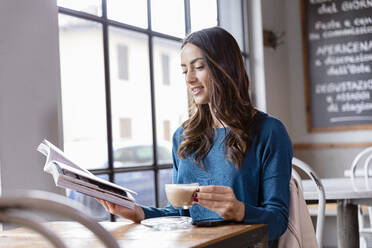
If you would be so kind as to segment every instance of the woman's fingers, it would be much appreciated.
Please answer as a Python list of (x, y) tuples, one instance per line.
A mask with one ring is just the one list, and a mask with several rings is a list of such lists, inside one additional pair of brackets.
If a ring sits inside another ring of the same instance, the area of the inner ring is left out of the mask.
[(230, 194), (211, 193), (205, 193), (197, 192), (196, 194), (195, 192), (195, 197), (193, 198), (197, 198), (199, 200), (204, 200), (221, 201), (223, 202), (227, 201), (231, 201), (235, 199), (234, 195)]
[(198, 203), (199, 204), (204, 207), (216, 212), (217, 213), (222, 217), (226, 219), (233, 219), (234, 215), (234, 204), (231, 202), (223, 202), (207, 200), (199, 200)]
[(103, 200), (99, 199), (96, 198), (97, 201), (103, 205), (106, 211), (112, 214), (117, 215), (123, 218), (129, 219), (135, 222), (139, 222), (145, 218), (145, 215), (142, 208), (140, 206), (136, 205), (134, 209), (130, 209), (113, 203)]
[(114, 213), (112, 204), (109, 202), (104, 203), (106, 204), (108, 211), (109, 212), (113, 214)]
[(208, 186), (203, 186), (199, 187), (199, 192), (204, 193), (215, 193), (224, 194), (233, 192), (232, 189), (232, 188), (225, 186), (210, 185)]
[(101, 203), (107, 212), (112, 213), (112, 208), (111, 203), (104, 200), (99, 199), (95, 198), (99, 203)]
[(224, 201), (204, 200), (200, 199), (197, 203), (202, 206), (211, 210), (217, 213), (223, 218), (227, 220), (241, 221), (244, 217), (244, 211), (245, 207), (243, 203), (238, 201), (239, 200), (231, 201)]
[(229, 201), (220, 201), (210, 200), (202, 199), (198, 199), (198, 204), (203, 206), (207, 208), (212, 210), (219, 209), (229, 209), (233, 207), (233, 202)]
[(244, 211), (245, 207), (243, 203), (237, 200), (233, 191), (232, 188), (225, 186), (218, 186), (212, 185), (210, 186), (202, 186), (195, 192), (193, 196), (196, 202), (200, 205), (211, 210), (216, 212), (222, 217), (228, 220), (232, 220), (241, 221), (244, 216)]
[(217, 201), (226, 202), (233, 201), (235, 200), (235, 196), (233, 191), (230, 187), (224, 186), (218, 186), (212, 185), (210, 186), (204, 186), (200, 187), (198, 192), (195, 192), (193, 196), (199, 200), (206, 200)]

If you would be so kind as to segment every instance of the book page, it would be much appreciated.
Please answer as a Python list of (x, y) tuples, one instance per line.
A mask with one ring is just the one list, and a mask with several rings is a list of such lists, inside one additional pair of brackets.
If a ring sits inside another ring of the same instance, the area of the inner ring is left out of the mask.
[(92, 197), (97, 198), (114, 203), (131, 209), (134, 209), (135, 205), (135, 203), (131, 201), (108, 194), (98, 191), (90, 189), (90, 188), (79, 185), (68, 183), (66, 185), (66, 181), (61, 181), (60, 186), (61, 187), (68, 188), (81, 193)]
[(83, 171), (88, 174), (93, 175), (93, 174), (86, 169), (79, 166), (66, 157), (64, 153), (58, 148), (48, 141), (44, 139), (42, 143), (39, 146), (37, 150), (43, 154), (47, 156), (47, 162), (46, 164), (50, 163), (54, 161), (56, 162), (60, 162), (64, 164), (79, 170)]
[[(100, 190), (83, 185), (74, 183), (74, 182), (67, 180), (63, 180), (68, 178), (67, 177), (63, 175), (58, 176), (57, 186), (60, 187), (70, 189), (81, 193), (92, 197), (97, 198), (117, 204), (128, 208), (134, 209), (135, 203), (134, 199), (127, 199), (126, 197), (113, 195), (114, 194), (104, 192)], [(53, 168), (54, 172), (55, 170), (57, 175), (58, 173), (56, 167)], [(129, 192), (128, 191), (129, 197), (131, 197)]]
[(63, 173), (64, 174), (60, 176), (65, 178), (62, 179), (69, 183), (83, 186), (95, 191), (98, 191), (103, 193), (112, 195), (116, 197), (122, 198), (130, 201), (135, 202), (135, 200), (131, 194), (128, 191), (120, 190), (116, 188), (112, 187), (108, 187), (107, 185), (103, 185), (102, 183), (85, 178), (66, 170), (62, 170)]
[(136, 192), (100, 178), (96, 176), (86, 169), (79, 166), (66, 157), (64, 153), (59, 149), (48, 141), (44, 140), (36, 149), (47, 157), (45, 166), (44, 167), (44, 171), (52, 175), (57, 186), (61, 187), (62, 186), (71, 189), (93, 196), (108, 200), (112, 202), (120, 202), (122, 205), (124, 200), (132, 203), (136, 201), (131, 194), (137, 195)]
[(89, 172), (89, 174), (86, 173), (82, 171), (72, 168), (68, 165), (58, 162), (56, 163), (64, 170), (66, 170), (78, 175), (94, 181), (101, 184), (108, 185), (106, 186), (111, 187), (124, 191), (129, 192), (133, 194), (137, 195), (137, 193), (131, 190), (105, 180), (98, 177)]

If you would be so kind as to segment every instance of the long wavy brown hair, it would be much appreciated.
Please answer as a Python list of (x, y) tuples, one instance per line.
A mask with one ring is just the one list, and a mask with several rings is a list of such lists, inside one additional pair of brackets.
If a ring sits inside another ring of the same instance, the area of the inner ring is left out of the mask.
[(212, 147), (214, 142), (213, 133), (213, 118), (211, 113), (211, 109), (215, 117), (225, 127), (231, 128), (227, 133), (225, 128), (226, 153), (225, 155), (238, 169), (242, 165), (243, 159), (251, 145), (252, 139), (252, 124), (254, 108), (253, 108), (249, 94), (249, 81), (240, 49), (236, 41), (231, 34), (219, 27), (204, 29), (190, 34), (183, 40), (182, 49), (186, 44), (190, 43), (201, 49), (205, 61), (211, 78), (208, 87), (210, 93), (209, 98), (209, 103), (197, 105), (192, 101), (194, 111), (189, 119), (182, 124), (184, 130), (182, 136), (184, 139), (181, 143), (178, 149), (178, 157), (185, 159), (187, 157), (191, 155), (196, 164), (204, 169), (203, 160), (206, 156)]

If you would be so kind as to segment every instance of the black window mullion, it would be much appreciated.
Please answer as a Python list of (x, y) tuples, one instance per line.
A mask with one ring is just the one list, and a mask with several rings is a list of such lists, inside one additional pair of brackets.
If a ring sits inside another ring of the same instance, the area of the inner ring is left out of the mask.
[[(113, 151), (112, 122), (111, 101), (110, 80), (110, 76), (109, 53), (109, 46), (108, 27), (107, 22), (103, 21), (102, 26), (103, 30), (102, 35), (103, 33), (104, 65), (105, 83), (106, 105), (107, 137), (108, 171), (109, 181), (114, 183), (113, 162)], [(107, 5), (106, 0), (102, 0), (102, 16), (103, 20), (107, 20)], [(115, 221), (115, 215), (110, 214), (111, 221)]]
[(245, 21), (246, 18), (245, 17), (246, 15), (245, 14), (246, 12), (244, 0), (241, 0), (241, 13), (242, 17), (241, 21), (242, 23), (242, 27), (243, 45), (243, 55), (244, 57), (248, 57), (248, 50), (246, 34), (246, 25), (247, 25)]
[(220, 26), (220, 0), (216, 0), (217, 10), (217, 26)]
[(83, 19), (97, 22), (102, 23), (103, 23), (102, 17), (101, 17), (81, 11), (70, 9), (63, 7), (58, 7), (58, 12), (64, 14), (75, 17)]
[(158, 182), (158, 169), (157, 160), (158, 162), (157, 156), (158, 152), (157, 151), (157, 137), (156, 122), (155, 91), (154, 73), (153, 42), (152, 25), (151, 18), (151, 0), (147, 0), (148, 27), (149, 33), (148, 37), (149, 45), (149, 57), (150, 79), (150, 86), (151, 104), (152, 126), (153, 149), (153, 160), (154, 164), (153, 168), (154, 172), (154, 182), (155, 206), (158, 207), (159, 205)]
[(246, 1), (245, 0), (241, 0), (241, 4), (242, 18), (241, 23), (242, 21), (243, 35), (243, 47), (244, 51), (243, 55), (248, 59), (249, 59), (249, 52), (250, 54), (249, 48), (248, 29), (248, 25), (247, 10), (248, 6)]
[(119, 22), (114, 20), (108, 19), (106, 19), (105, 22), (107, 22), (110, 26), (117, 27), (123, 29), (124, 29), (141, 33), (148, 34), (148, 29), (146, 29), (142, 28), (127, 24)]
[[(126, 167), (124, 167), (114, 168), (113, 173), (121, 173), (132, 172), (145, 171), (154, 170), (154, 166), (152, 165), (147, 165), (145, 166)], [(93, 169), (89, 171), (91, 172), (95, 175), (106, 175), (111, 172), (108, 170), (110, 169)], [(160, 164), (159, 166), (158, 164), (157, 170), (167, 169), (171, 169), (173, 166), (173, 164)]]
[(177, 37), (161, 33), (154, 31), (152, 31), (150, 32), (153, 37), (157, 37), (166, 39), (171, 40), (178, 42), (182, 41), (182, 38)]
[(185, 19), (185, 33), (186, 35), (190, 33), (191, 31), (191, 22), (190, 5), (190, 0), (184, 0)]
[[(249, 53), (249, 48), (248, 29), (248, 25), (247, 12), (248, 8), (247, 1), (243, 0), (241, 0), (241, 9), (242, 19), (241, 19), (243, 31), (242, 36), (243, 34), (243, 50), (242, 54), (244, 59), (244, 63), (246, 67), (247, 72), (249, 72), (250, 74), (249, 66), (248, 66), (250, 54)], [(251, 85), (250, 90), (251, 93), (253, 85)], [(252, 98), (254, 98), (253, 95)]]

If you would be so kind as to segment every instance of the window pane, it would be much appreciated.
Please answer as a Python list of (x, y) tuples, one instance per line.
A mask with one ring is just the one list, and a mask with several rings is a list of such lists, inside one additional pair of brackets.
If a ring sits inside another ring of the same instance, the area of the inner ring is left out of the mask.
[(107, 159), (107, 140), (105, 92), (103, 56), (102, 31), (102, 26), (96, 22), (86, 21), (81, 19), (60, 14), (59, 19), (60, 58), (61, 70), (62, 106), (64, 145), (64, 149), (67, 155), (80, 165), (88, 169), (103, 168)]
[(139, 172), (117, 173), (114, 176), (114, 182), (117, 184), (135, 191), (139, 195), (133, 195), (137, 203), (147, 206), (155, 206), (155, 200), (154, 177), (154, 171), (137, 171)]
[(102, 8), (101, 1), (103, 0), (57, 0), (57, 4), (59, 7), (63, 7), (75, 10), (80, 11), (99, 16), (102, 16)]
[[(159, 38), (154, 38), (154, 68), (156, 111), (157, 135), (159, 148), (158, 151), (158, 164), (172, 164), (171, 151), (171, 141), (174, 131), (188, 118), (188, 100), (185, 80), (180, 65), (180, 43)], [(166, 78), (169, 79), (169, 83), (165, 84), (164, 81), (164, 75), (165, 71), (169, 74)], [(166, 63), (161, 63), (166, 55), (168, 62)], [(166, 64), (168, 68), (166, 71), (162, 67)], [(164, 151), (168, 148), (168, 152)]]
[(190, 4), (191, 26), (191, 31), (196, 31), (201, 29), (210, 27), (217, 26), (217, 1), (215, 0), (190, 0)]
[[(135, 166), (153, 163), (151, 102), (149, 70), (148, 36), (136, 32), (123, 30), (118, 28), (110, 27), (109, 30), (110, 66), (112, 119), (112, 129), (114, 144), (114, 167)], [(123, 67), (127, 67), (127, 79), (121, 78), (119, 72)], [(126, 53), (127, 59), (117, 59), (124, 55), (117, 49), (121, 47), (126, 47)]]
[(159, 183), (158, 187), (159, 201), (159, 207), (164, 207), (167, 205), (168, 201), (166, 197), (165, 190), (165, 184), (173, 183), (172, 182), (172, 169), (161, 169), (163, 170), (159, 170), (159, 179), (158, 183)]
[[(74, 191), (70, 190), (66, 190), (66, 196), (71, 199), (76, 201), (82, 204), (86, 207), (86, 213), (90, 215), (94, 218), (99, 221), (109, 220), (110, 216), (108, 212), (106, 211), (104, 207), (93, 198), (84, 194)], [(108, 180), (108, 175), (99, 175), (97, 176), (103, 179)]]
[(107, 0), (107, 12), (108, 18), (117, 21), (122, 22), (126, 24), (132, 25), (144, 28), (147, 28), (147, 0)]
[(174, 36), (183, 38), (185, 35), (185, 25), (184, 4), (184, 0), (152, 0), (151, 3), (152, 29), (155, 31), (160, 32)]
[[(243, 25), (242, 8), (243, 10), (242, 1), (240, 0), (231, 0), (227, 1), (219, 1), (219, 25), (223, 28), (230, 32), (237, 41), (241, 50), (244, 50), (244, 40)], [(246, 48), (248, 47), (247, 45)]]

